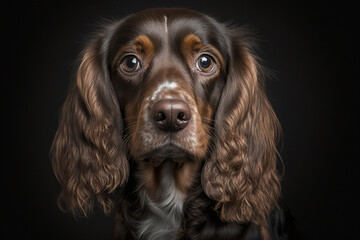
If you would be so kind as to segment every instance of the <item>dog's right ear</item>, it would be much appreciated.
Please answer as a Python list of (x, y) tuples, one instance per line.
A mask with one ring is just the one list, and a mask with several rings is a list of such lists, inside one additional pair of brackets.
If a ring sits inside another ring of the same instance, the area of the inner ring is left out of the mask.
[(62, 191), (59, 197), (73, 214), (79, 213), (85, 216), (92, 209), (95, 197), (102, 206), (105, 213), (109, 213), (112, 206), (110, 195), (116, 188), (125, 184), (129, 174), (129, 164), (127, 160), (122, 138), (123, 124), (119, 105), (110, 79), (110, 75), (106, 64), (109, 37), (104, 34), (100, 34), (88, 45), (83, 54), (77, 73), (75, 84), (70, 90), (63, 106), (59, 126), (55, 136), (51, 151), (53, 170), (62, 187)]

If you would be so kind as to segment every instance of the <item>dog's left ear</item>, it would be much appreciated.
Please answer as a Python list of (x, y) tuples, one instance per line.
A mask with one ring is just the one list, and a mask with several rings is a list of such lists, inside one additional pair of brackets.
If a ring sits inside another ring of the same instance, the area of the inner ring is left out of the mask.
[(264, 92), (261, 80), (260, 67), (252, 53), (250, 45), (242, 31), (233, 31), (232, 36), (232, 43), (229, 64), (229, 70), (226, 82), (215, 118), (215, 128), (218, 135), (215, 141), (215, 149), (211, 158), (205, 163), (202, 174), (202, 184), (206, 194), (217, 202), (216, 207), (222, 220), (229, 222), (253, 222), (257, 224), (262, 224), (272, 209), (276, 206), (280, 191), (279, 177), (276, 169), (277, 153), (276, 144), (277, 136), (280, 131), (279, 123), (271, 106)]

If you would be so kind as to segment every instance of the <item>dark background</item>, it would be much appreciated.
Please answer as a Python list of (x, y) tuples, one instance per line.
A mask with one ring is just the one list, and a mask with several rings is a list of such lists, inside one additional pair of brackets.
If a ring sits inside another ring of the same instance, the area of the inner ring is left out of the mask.
[(281, 4), (269, 1), (213, 1), (187, 0), (174, 2), (162, 1), (127, 0), (123, 1), (108, 1), (67, 3), (62, 1), (56, 4), (50, 1), (2, 3), (2, 80), (1, 91), (2, 103), (3, 140), (1, 146), (1, 216), (3, 220), (0, 239), (15, 239), (110, 239), (112, 228), (111, 216), (106, 216), (96, 208), (90, 218), (76, 220), (70, 214), (61, 212), (56, 203), (60, 187), (52, 171), (49, 156), (49, 151), (58, 123), (59, 110), (65, 98), (68, 86), (73, 76), (75, 62), (85, 43), (103, 19), (120, 18), (139, 10), (154, 7), (186, 7), (204, 12), (222, 21), (231, 21), (238, 25), (251, 25), (260, 40), (258, 54), (263, 60), (263, 65), (273, 70), (275, 77), (267, 81), (267, 92), (283, 127), (283, 145), (281, 153), (286, 169), (282, 184), (283, 196), (300, 225), (305, 239), (360, 239), (359, 228), (359, 202), (358, 131), (359, 106), (356, 95), (359, 91), (357, 70), (360, 66), (355, 35), (360, 30), (356, 22), (360, 9), (345, 2), (293, 1)]

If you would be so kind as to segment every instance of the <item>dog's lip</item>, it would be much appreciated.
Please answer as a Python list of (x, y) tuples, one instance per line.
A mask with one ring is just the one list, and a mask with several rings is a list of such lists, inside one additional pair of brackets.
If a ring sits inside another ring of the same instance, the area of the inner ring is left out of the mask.
[(155, 163), (157, 163), (161, 164), (164, 160), (171, 160), (175, 162), (182, 162), (187, 159), (191, 158), (191, 156), (187, 151), (180, 147), (173, 144), (173, 143), (169, 143), (152, 150), (141, 157), (142, 160), (147, 161), (153, 161), (155, 165)]

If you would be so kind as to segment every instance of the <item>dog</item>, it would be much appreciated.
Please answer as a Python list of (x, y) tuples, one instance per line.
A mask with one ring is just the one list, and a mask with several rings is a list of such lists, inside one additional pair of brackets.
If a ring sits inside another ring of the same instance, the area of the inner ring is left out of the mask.
[(63, 106), (60, 120), (51, 151), (54, 172), (62, 187), (60, 202), (75, 215), (87, 215), (97, 200), (106, 213), (115, 212), (114, 239), (297, 239), (297, 227), (291, 215), (280, 199), (280, 176), (276, 166), (279, 159), (276, 146), (280, 130), (280, 124), (266, 96), (264, 89), (264, 73), (254, 53), (254, 41), (249, 33), (243, 28), (223, 24), (204, 14), (186, 9), (152, 9), (142, 11), (106, 25), (89, 43), (82, 54), (76, 77)]

